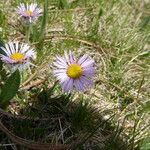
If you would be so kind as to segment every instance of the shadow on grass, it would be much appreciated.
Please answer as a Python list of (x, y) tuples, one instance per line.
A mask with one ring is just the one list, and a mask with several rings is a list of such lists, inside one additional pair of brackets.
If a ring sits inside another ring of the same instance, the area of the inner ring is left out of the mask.
[[(3, 115), (1, 116), (1, 120), (4, 125), (15, 135), (23, 139), (27, 140), (31, 143), (42, 143), (54, 145), (65, 145), (66, 147), (61, 149), (82, 150), (127, 150), (127, 144), (122, 141), (119, 136), (119, 131), (116, 131), (116, 127), (111, 126), (111, 119), (113, 119), (113, 114), (106, 120), (104, 120), (100, 113), (99, 113), (97, 109), (88, 104), (88, 100), (84, 100), (82, 96), (78, 96), (75, 100), (72, 100), (74, 96), (69, 94), (70, 95), (60, 95), (58, 96), (53, 94), (53, 87), (51, 90), (43, 89), (40, 93), (40, 89), (36, 89), (36, 91), (31, 91), (33, 92), (28, 106), (20, 111), (20, 117), (16, 116), (10, 117)], [(6, 134), (0, 133), (0, 139), (1, 143), (10, 143), (11, 140), (4, 135)], [(23, 147), (25, 146), (18, 145), (14, 145), (20, 150), (27, 149)], [(12, 145), (5, 148), (3, 149), (11, 149)], [(25, 147), (28, 147), (28, 143)], [(52, 148), (49, 149), (53, 150)], [(40, 94), (34, 94), (38, 93)]]

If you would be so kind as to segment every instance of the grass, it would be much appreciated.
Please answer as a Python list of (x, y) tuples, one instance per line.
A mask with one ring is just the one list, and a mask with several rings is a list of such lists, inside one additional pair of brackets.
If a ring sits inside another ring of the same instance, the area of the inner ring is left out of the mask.
[[(43, 17), (40, 17), (36, 24), (31, 27), (29, 42), (37, 51), (38, 56), (35, 62), (33, 62), (36, 66), (31, 68), (32, 76), (28, 72), (24, 73), (23, 87), (20, 90), (9, 106), (9, 112), (29, 117), (31, 119), (20, 119), (8, 118), (2, 115), (1, 120), (15, 135), (37, 142), (56, 144), (74, 144), (70, 149), (87, 150), (139, 150), (143, 148), (143, 144), (149, 136), (150, 131), (149, 126), (150, 121), (148, 104), (150, 96), (149, 91), (150, 77), (150, 55), (149, 46), (150, 42), (149, 38), (150, 32), (150, 16), (149, 12), (150, 2), (137, 0), (114, 0), (110, 1), (100, 0), (74, 0), (70, 1), (64, 0), (49, 0), (44, 2), (41, 0), (37, 0), (38, 4), (45, 10)], [(95, 85), (88, 91), (82, 94), (74, 92), (70, 95), (66, 95), (61, 92), (59, 85), (53, 86), (55, 80), (51, 72), (52, 64), (54, 57), (58, 54), (63, 54), (64, 50), (72, 50), (78, 57), (85, 53), (89, 54), (96, 61), (97, 67), (97, 72), (94, 78)], [(19, 0), (9, 1), (2, 0), (0, 7), (0, 39), (5, 42), (9, 40), (17, 40), (26, 41), (26, 29), (19, 20), (14, 10), (19, 3)], [(25, 149), (24, 147), (14, 144), (4, 133), (0, 131), (0, 149)], [(37, 86), (33, 85), (38, 80), (44, 80)], [(42, 118), (35, 121), (34, 118)], [(49, 120), (41, 120), (46, 117)], [(1, 74), (2, 80), (5, 77)], [(53, 118), (57, 118), (53, 123)], [(5, 144), (13, 144), (7, 146)], [(148, 150), (148, 147), (143, 150)]]

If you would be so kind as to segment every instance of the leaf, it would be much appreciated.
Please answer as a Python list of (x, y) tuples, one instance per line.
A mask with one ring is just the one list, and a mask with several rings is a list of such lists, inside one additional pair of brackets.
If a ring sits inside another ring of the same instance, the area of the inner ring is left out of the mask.
[(140, 147), (140, 150), (150, 150), (150, 137), (149, 137), (145, 139), (142, 143)]
[(2, 87), (0, 97), (0, 106), (1, 108), (5, 108), (9, 103), (11, 99), (15, 96), (19, 88), (20, 84), (20, 74), (18, 70), (17, 70), (12, 74), (11, 75), (7, 80), (4, 86)]
[(150, 16), (146, 16), (142, 18), (141, 28), (145, 28), (148, 24), (149, 26), (150, 20)]
[(0, 59), (0, 70), (1, 72), (3, 65), (3, 63)]
[(150, 111), (150, 101), (147, 101), (144, 105), (143, 107), (143, 111)]
[[(4, 44), (2, 40), (0, 38), (0, 54), (6, 54), (2, 51), (4, 50), (1, 50), (1, 47), (5, 45)], [(3, 68), (3, 63), (0, 59), (0, 73)], [(1, 75), (0, 74), (0, 76), (1, 76)]]
[(67, 0), (59, 0), (59, 8), (63, 9), (68, 8), (68, 5)]

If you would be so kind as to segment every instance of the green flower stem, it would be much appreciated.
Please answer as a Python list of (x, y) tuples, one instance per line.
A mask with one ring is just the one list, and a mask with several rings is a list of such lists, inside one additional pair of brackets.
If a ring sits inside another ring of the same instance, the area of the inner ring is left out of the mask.
[(30, 36), (32, 32), (32, 26), (33, 25), (29, 24), (26, 29), (26, 40), (29, 44), (30, 40)]

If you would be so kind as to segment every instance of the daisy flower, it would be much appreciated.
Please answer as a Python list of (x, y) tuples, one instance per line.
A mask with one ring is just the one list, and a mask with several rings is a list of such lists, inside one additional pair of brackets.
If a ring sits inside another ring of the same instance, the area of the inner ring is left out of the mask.
[(65, 51), (64, 57), (58, 57), (57, 55), (55, 62), (54, 61), (54, 66), (55, 68), (53, 72), (55, 77), (58, 79), (63, 90), (63, 91), (68, 92), (70, 92), (74, 87), (78, 90), (76, 91), (83, 91), (87, 88), (91, 86), (93, 82), (89, 78), (93, 76), (95, 73), (95, 64), (94, 60), (89, 57), (88, 55), (84, 55), (78, 60), (75, 59), (73, 53), (71, 52), (69, 52), (69, 54), (66, 52)]
[(20, 4), (20, 6), (18, 6), (16, 10), (17, 14), (19, 14), (26, 23), (31, 23), (37, 20), (37, 19), (40, 15), (41, 17), (42, 9), (39, 8), (36, 3), (31, 3), (29, 6), (28, 2), (25, 6), (25, 4)]
[(29, 47), (28, 44), (23, 44), (22, 42), (22, 44), (18, 42), (10, 42), (6, 44), (5, 45), (4, 47), (0, 47), (0, 48), (3, 52), (5, 54), (0, 54), (0, 59), (10, 67), (10, 69), (14, 71), (14, 70), (18, 69), (21, 70), (25, 68), (31, 64), (30, 61), (31, 58), (34, 59), (36, 58), (36, 54), (35, 54), (34, 50)]

